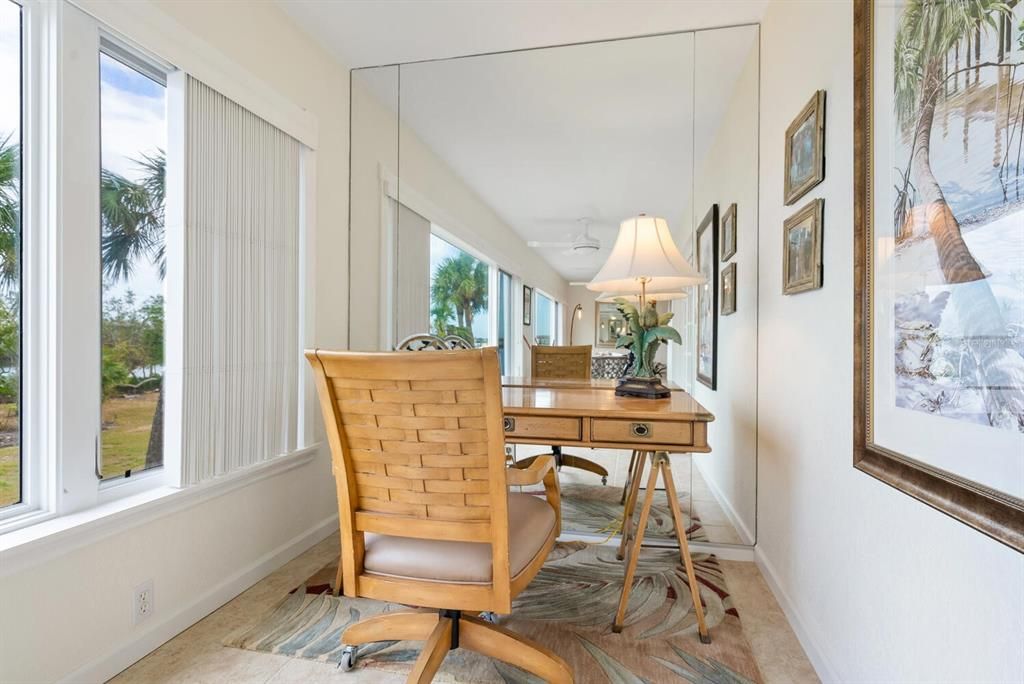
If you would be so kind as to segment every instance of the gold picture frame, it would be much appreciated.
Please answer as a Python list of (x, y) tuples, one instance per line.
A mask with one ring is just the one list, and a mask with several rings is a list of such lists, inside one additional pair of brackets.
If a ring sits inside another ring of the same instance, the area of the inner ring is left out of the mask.
[(818, 198), (805, 205), (784, 222), (783, 237), (783, 295), (789, 295), (821, 288), (823, 283), (822, 232), (824, 209), (824, 199)]
[(721, 272), (720, 285), (721, 315), (726, 316), (736, 313), (736, 279), (737, 263), (733, 262), (724, 267)]
[(788, 207), (825, 179), (825, 128), (826, 94), (824, 90), (818, 90), (810, 99), (787, 129), (785, 136), (784, 202)]
[(720, 221), (720, 261), (725, 262), (737, 253), (737, 203), (732, 203), (723, 214)]

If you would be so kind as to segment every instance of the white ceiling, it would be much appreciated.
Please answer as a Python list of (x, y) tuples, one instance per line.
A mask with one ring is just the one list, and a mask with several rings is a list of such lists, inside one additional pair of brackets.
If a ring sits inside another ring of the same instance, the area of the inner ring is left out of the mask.
[(348, 67), (361, 67), (632, 36), (759, 22), (769, 0), (475, 0), (277, 0), (279, 5)]
[[(602, 241), (601, 251), (588, 255), (568, 254), (561, 248), (541, 248), (536, 251), (569, 281), (589, 280), (605, 261), (621, 220), (642, 212), (678, 221), (689, 206), (694, 140), (699, 156), (710, 142), (756, 35), (750, 26), (721, 32), (676, 35), (402, 65), (401, 113), (404, 122), (511, 227), (527, 241), (570, 241), (580, 230), (580, 218), (592, 218), (591, 233)], [(765, 2), (545, 3), (505, 2), (316, 2), (293, 0), (285, 5), (293, 16), (348, 64), (390, 63), (757, 20)], [(695, 68), (713, 72), (715, 86), (695, 100), (692, 83)], [(396, 81), (374, 69), (355, 72), (373, 91)], [(379, 100), (394, 103), (394, 92), (377, 92)]]

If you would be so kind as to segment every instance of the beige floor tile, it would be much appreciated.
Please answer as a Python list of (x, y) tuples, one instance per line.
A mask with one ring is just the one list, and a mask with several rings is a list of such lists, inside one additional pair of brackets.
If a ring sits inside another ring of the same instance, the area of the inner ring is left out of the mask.
[(820, 681), (806, 656), (785, 616), (755, 564), (747, 562), (720, 561), (724, 570), (726, 579), (734, 605), (739, 613), (744, 633), (747, 638), (766, 684), (815, 684)]

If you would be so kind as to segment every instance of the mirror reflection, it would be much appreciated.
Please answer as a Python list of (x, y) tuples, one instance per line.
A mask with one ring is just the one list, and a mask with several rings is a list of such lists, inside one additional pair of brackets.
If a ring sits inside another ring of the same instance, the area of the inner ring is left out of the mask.
[[(528, 383), (553, 356), (536, 348), (586, 348), (586, 357), (557, 361), (567, 367), (586, 363), (585, 376), (613, 384), (632, 366), (628, 350), (615, 345), (630, 328), (614, 297), (639, 305), (640, 292), (594, 292), (585, 286), (608, 260), (623, 221), (641, 214), (664, 218), (681, 255), (696, 267), (696, 229), (710, 208), (736, 205), (734, 246), (736, 312), (719, 320), (717, 359), (721, 392), (696, 382), (698, 298), (695, 288), (654, 291), (645, 297), (679, 334), (681, 343), (661, 344), (651, 363), (667, 386), (694, 399), (716, 417), (708, 427), (709, 454), (672, 454), (672, 471), (690, 541), (717, 544), (754, 544), (756, 456), (753, 423), (756, 317), (757, 216), (757, 27), (748, 26), (354, 70), (352, 78), (352, 135), (350, 347), (358, 350), (425, 347), (497, 346), (502, 372), (511, 384)], [(564, 533), (597, 540), (621, 532), (626, 486), (637, 457), (628, 449), (589, 449), (539, 434), (536, 445), (514, 444), (516, 461), (555, 451), (560, 454)], [(644, 543), (673, 545), (675, 530), (664, 491), (657, 491)]]

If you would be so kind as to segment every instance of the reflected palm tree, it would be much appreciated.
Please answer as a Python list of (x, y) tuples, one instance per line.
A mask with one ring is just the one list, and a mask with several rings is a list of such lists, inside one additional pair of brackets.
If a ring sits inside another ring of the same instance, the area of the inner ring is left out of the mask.
[[(483, 310), (486, 305), (487, 297), (488, 265), (466, 253), (461, 253), (456, 256), (446, 258), (438, 266), (433, 276), (431, 286), (432, 315), (435, 321), (435, 328), (439, 329), (436, 323), (440, 317), (444, 316), (445, 327), (473, 343), (473, 316)], [(451, 312), (455, 313), (457, 331), (452, 329), (446, 322), (450, 320)]]

